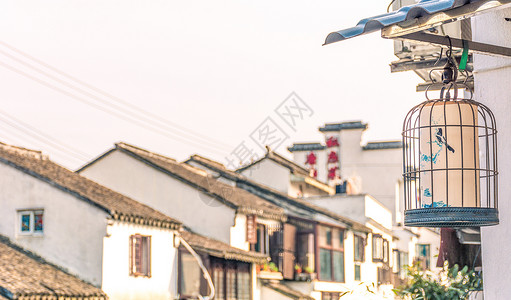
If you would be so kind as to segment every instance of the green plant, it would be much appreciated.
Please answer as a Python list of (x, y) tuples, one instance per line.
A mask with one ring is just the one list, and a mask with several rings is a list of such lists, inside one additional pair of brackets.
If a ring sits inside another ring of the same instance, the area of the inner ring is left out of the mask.
[(302, 273), (302, 268), (300, 264), (296, 264), (294, 267), (294, 269), (296, 272), (297, 273)]
[(304, 270), (305, 272), (310, 274), (313, 273), (314, 273), (314, 269), (313, 268), (308, 266), (309, 267), (305, 267)]
[(275, 263), (274, 262), (270, 262), (268, 266), (269, 266), (269, 270), (272, 272), (278, 272), (279, 270)]
[(425, 300), (466, 300), (471, 292), (482, 288), (482, 282), (480, 277), (475, 271), (469, 271), (467, 266), (460, 270), (457, 264), (450, 269), (446, 261), (442, 270), (437, 274), (430, 271), (426, 271), (421, 269), (418, 263), (411, 266), (407, 267), (408, 282), (403, 286), (393, 290), (396, 295), (402, 299)]

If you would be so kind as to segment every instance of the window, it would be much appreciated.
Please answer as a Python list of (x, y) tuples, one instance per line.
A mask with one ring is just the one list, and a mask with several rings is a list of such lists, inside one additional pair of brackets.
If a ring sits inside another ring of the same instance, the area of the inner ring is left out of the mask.
[(338, 292), (322, 292), (322, 296), (321, 299), (324, 300), (338, 300), (340, 297), (340, 293)]
[(340, 229), (324, 226), (319, 226), (318, 229), (319, 234), (318, 238), (319, 248), (319, 280), (331, 281), (344, 282), (344, 231)]
[(356, 264), (355, 267), (355, 273), (354, 278), (356, 281), (360, 281), (361, 279), (361, 266), (358, 264)]
[(430, 245), (428, 244), (417, 244), (416, 247), (416, 253), (417, 259), (425, 265), (425, 268), (429, 269), (430, 267)]
[(361, 236), (357, 235), (354, 235), (354, 260), (358, 262), (364, 262), (365, 258), (365, 238)]
[(44, 227), (44, 221), (43, 217), (44, 213), (43, 210), (18, 210), (19, 226), (19, 234), (26, 235), (42, 235)]
[(251, 246), (253, 251), (254, 251), (265, 254), (269, 254), (269, 240), (267, 232), (266, 226), (262, 224), (257, 224), (256, 229), (256, 235), (257, 239), (256, 243)]
[(212, 277), (216, 292), (215, 299), (218, 300), (251, 300), (251, 280), (249, 264), (245, 263), (220, 260), (214, 259), (212, 263)]
[(135, 234), (130, 236), (130, 275), (137, 276), (143, 276), (150, 277), (151, 275), (150, 270), (151, 258), (150, 260), (151, 246), (151, 236), (143, 236), (139, 234)]
[(389, 264), (389, 250), (390, 248), (388, 240), (384, 239), (381, 235), (377, 234), (373, 234), (372, 243), (372, 252), (373, 262), (384, 262), (385, 264)]

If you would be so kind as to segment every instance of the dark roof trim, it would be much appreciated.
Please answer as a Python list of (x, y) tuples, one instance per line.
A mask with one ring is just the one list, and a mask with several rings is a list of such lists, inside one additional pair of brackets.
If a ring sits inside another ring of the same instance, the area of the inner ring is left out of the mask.
[(370, 142), (363, 146), (363, 150), (373, 150), (392, 149), (399, 149), (403, 148), (402, 142), (400, 141), (389, 141), (385, 142)]
[(112, 152), (115, 151), (115, 148), (112, 148), (99, 156), (95, 158), (91, 161), (87, 163), (75, 171), (77, 173), (79, 173), (95, 163), (108, 155)]
[(361, 129), (365, 130), (369, 127), (367, 123), (362, 123), (362, 121), (351, 121), (353, 122), (332, 123), (327, 123), (322, 127), (318, 128), (320, 132), (325, 132), (338, 131), (352, 129)]
[(281, 294), (294, 300), (315, 300), (314, 298), (308, 295), (304, 294), (289, 287), (279, 282), (261, 281), (262, 285), (267, 288), (271, 289)]
[(72, 195), (105, 212), (108, 214), (111, 214), (111, 211), (107, 208), (85, 197), (78, 193), (58, 184), (51, 180), (33, 171), (26, 168), (20, 166), (5, 159), (0, 156), (0, 162), (2, 162), (35, 178), (47, 183), (63, 191)]
[(291, 152), (298, 151), (306, 151), (323, 150), (327, 147), (326, 146), (321, 144), (322, 143), (296, 143), (286, 149)]
[(266, 255), (251, 251), (242, 250), (220, 241), (194, 233), (187, 231), (182, 231), (179, 236), (190, 245), (195, 251), (207, 254), (211, 256), (229, 260), (233, 260), (250, 263), (261, 264), (267, 263), (270, 259)]
[(261, 209), (257, 209), (252, 207), (239, 206), (215, 194), (210, 192), (204, 188), (174, 173), (144, 158), (129, 150), (122, 147), (116, 147), (115, 150), (118, 150), (145, 164), (162, 172), (175, 179), (180, 181), (217, 200), (221, 203), (227, 206), (240, 213), (247, 214), (255, 214), (261, 217), (275, 220), (280, 221), (285, 221), (288, 217), (284, 214), (275, 214), (267, 212)]
[[(293, 205), (302, 209), (329, 217), (334, 220), (345, 224), (353, 230), (367, 233), (372, 231), (363, 224), (342, 216), (333, 213), (328, 210), (313, 204), (304, 200), (299, 200), (291, 197), (286, 194), (266, 186), (254, 181), (239, 173), (227, 169), (222, 164), (223, 168), (220, 168), (221, 163), (210, 164), (211, 160), (196, 155), (191, 157), (188, 161), (194, 161), (210, 169), (220, 173), (224, 177), (237, 183), (237, 185), (242, 184), (245, 186), (240, 188), (242, 188), (249, 192), (254, 193), (253, 190), (259, 190), (264, 192), (262, 193), (268, 193)], [(317, 221), (313, 221), (312, 222), (317, 223)]]
[(31, 170), (18, 165), (1, 157), (0, 156), (0, 161), (35, 178), (47, 183), (56, 188), (67, 193), (72, 195), (77, 198), (105, 212), (113, 218), (111, 219), (142, 225), (152, 226), (175, 230), (181, 228), (181, 224), (177, 222), (172, 222), (152, 219), (144, 217), (133, 215), (128, 215), (121, 212), (111, 210), (88, 198), (70, 189), (55, 182), (50, 179), (39, 174)]

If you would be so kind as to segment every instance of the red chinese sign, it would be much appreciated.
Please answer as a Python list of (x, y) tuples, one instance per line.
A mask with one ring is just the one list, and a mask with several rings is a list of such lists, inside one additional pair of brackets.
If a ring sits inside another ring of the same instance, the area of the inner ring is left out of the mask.
[(326, 146), (329, 148), (332, 147), (339, 146), (339, 143), (337, 138), (333, 136), (332, 136), (328, 138), (326, 142)]

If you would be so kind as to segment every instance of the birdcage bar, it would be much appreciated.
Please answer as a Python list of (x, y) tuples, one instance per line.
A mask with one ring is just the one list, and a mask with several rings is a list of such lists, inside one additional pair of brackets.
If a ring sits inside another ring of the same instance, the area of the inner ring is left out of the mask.
[(447, 97), (426, 101), (416, 106), (407, 114), (403, 127), (403, 159), (405, 163), (403, 168), (405, 204), (405, 225), (431, 227), (456, 227), (498, 225), (497, 176), (497, 133), (494, 116), (487, 106), (470, 99), (459, 99)]

